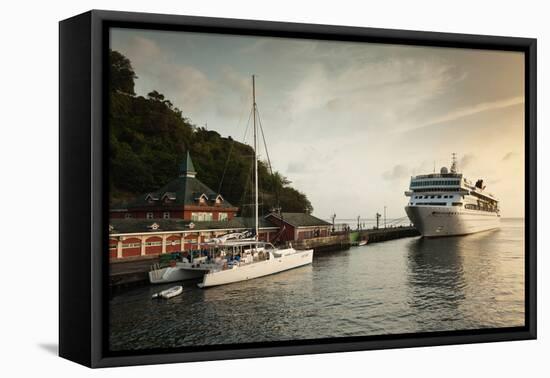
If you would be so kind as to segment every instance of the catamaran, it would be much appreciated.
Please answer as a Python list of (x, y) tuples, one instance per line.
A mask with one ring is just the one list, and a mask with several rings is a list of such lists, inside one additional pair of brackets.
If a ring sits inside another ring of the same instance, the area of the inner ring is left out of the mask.
[(271, 243), (259, 240), (258, 169), (257, 108), (255, 94), (255, 76), (252, 75), (252, 94), (253, 102), (252, 106), (253, 120), (254, 152), (255, 182), (254, 201), (255, 224), (253, 235), (236, 233), (212, 239), (200, 245), (200, 250), (205, 251), (205, 255), (195, 258), (191, 254), (187, 261), (179, 262), (165, 268), (156, 268), (149, 272), (150, 283), (163, 283), (202, 277), (202, 281), (197, 286), (204, 288), (248, 280), (265, 276), (304, 266), (312, 263), (314, 249), (302, 250), (296, 250), (290, 244), (288, 248), (278, 249)]

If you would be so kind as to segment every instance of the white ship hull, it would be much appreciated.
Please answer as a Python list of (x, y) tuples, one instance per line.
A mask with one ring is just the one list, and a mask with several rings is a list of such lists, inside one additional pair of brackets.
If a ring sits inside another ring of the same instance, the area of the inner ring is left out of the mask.
[(154, 284), (167, 283), (200, 278), (210, 270), (218, 267), (218, 265), (212, 264), (201, 264), (197, 267), (192, 267), (193, 264), (187, 263), (178, 263), (173, 267), (167, 267), (150, 271), (149, 276), (150, 283)]
[(495, 229), (500, 227), (500, 216), (494, 212), (471, 210), (461, 208), (444, 206), (406, 206), (405, 210), (409, 218), (421, 235), (427, 237), (434, 237), (460, 235), (465, 235)]
[(303, 251), (297, 251), (291, 254), (283, 255), (279, 257), (273, 256), (268, 260), (235, 266), (229, 269), (209, 272), (203, 276), (203, 282), (198, 285), (203, 288), (233, 283), (248, 280), (273, 274), (310, 264), (312, 263), (313, 254), (313, 250), (305, 250)]

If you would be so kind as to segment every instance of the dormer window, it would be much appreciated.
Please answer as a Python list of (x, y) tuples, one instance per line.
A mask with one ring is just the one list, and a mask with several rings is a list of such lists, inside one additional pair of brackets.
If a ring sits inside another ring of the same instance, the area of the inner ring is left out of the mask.
[(115, 228), (111, 225), (109, 225), (109, 232), (112, 232), (114, 229)]
[(199, 203), (200, 204), (206, 204), (208, 200), (208, 197), (204, 193), (200, 195), (197, 199), (197, 200)]
[(223, 197), (222, 196), (218, 194), (215, 200), (215, 204), (218, 205), (222, 204), (224, 201)]
[(159, 199), (158, 196), (157, 196), (152, 193), (148, 193), (146, 196), (145, 200), (149, 203), (153, 203)]
[(168, 203), (168, 202), (172, 202), (176, 200), (176, 196), (175, 193), (171, 192), (167, 192), (163, 194), (162, 198), (163, 202)]

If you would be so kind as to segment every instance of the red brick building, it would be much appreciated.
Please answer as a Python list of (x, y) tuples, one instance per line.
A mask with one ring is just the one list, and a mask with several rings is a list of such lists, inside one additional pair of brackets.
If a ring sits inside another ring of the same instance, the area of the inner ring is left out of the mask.
[(297, 241), (319, 237), (325, 237), (330, 235), (330, 231), (332, 224), (309, 214), (301, 213), (270, 213), (265, 218), (265, 219), (279, 228), (280, 232), (279, 241)]
[(110, 218), (115, 219), (119, 218), (133, 219), (179, 219), (198, 222), (207, 221), (229, 221), (236, 216), (238, 209), (225, 200), (221, 194), (215, 192), (196, 178), (196, 171), (188, 151), (186, 158), (180, 166), (178, 177), (156, 191), (144, 194), (125, 205), (110, 209)]
[[(114, 260), (125, 258), (155, 256), (175, 252), (187, 253), (198, 248), (201, 243), (212, 238), (232, 232), (241, 232), (253, 229), (255, 224), (254, 219), (237, 217), (238, 208), (233, 206), (222, 197), (196, 178), (196, 171), (189, 153), (180, 166), (178, 177), (156, 191), (143, 194), (126, 205), (110, 209), (109, 234), (109, 257)], [(329, 235), (331, 224), (308, 214), (292, 213), (271, 214), (259, 219), (259, 240), (275, 243), (320, 237)]]
[[(209, 239), (233, 232), (243, 232), (251, 229), (253, 225), (252, 219), (237, 217), (227, 221), (195, 222), (178, 219), (159, 219), (155, 220), (115, 218), (109, 221), (109, 259), (121, 259), (131, 257), (160, 255), (175, 252), (188, 252), (199, 248), (199, 244)], [(275, 241), (279, 235), (279, 228), (265, 219), (261, 219), (259, 230), (259, 239), (268, 242)]]

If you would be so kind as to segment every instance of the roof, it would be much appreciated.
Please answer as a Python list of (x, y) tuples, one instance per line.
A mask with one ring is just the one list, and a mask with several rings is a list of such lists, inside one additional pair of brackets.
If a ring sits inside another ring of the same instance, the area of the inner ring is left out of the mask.
[[(193, 221), (177, 219), (137, 219), (133, 218), (127, 219), (113, 219), (109, 219), (110, 232), (115, 234), (124, 233), (138, 233), (153, 232), (172, 231), (179, 232), (184, 231), (205, 230), (228, 229), (242, 229), (246, 228), (242, 223), (234, 219), (226, 221)], [(153, 223), (159, 226), (156, 229), (152, 228)], [(191, 223), (195, 225), (192, 229), (190, 226)]]
[[(255, 226), (255, 218), (253, 217), (235, 217), (234, 219), (238, 221), (246, 227), (249, 228), (254, 228)], [(259, 217), (259, 228), (278, 228), (278, 226), (271, 222), (267, 219), (263, 217)]]
[[(156, 191), (142, 194), (127, 204), (119, 207), (129, 208), (127, 209), (137, 208), (167, 206), (198, 205), (198, 200), (202, 195), (206, 196), (207, 203), (214, 205), (219, 193), (215, 192), (195, 177), (196, 172), (190, 156), (188, 152), (186, 157), (180, 166), (180, 175)], [(215, 205), (223, 208), (235, 208), (232, 204), (226, 201), (222, 198), (222, 202)], [(168, 202), (163, 201), (167, 198)]]
[(194, 167), (189, 151), (187, 151), (186, 158), (182, 162), (179, 167), (179, 171), (180, 175), (194, 175), (197, 173)]
[(280, 214), (274, 213), (269, 214), (265, 217), (274, 217), (280, 219), (286, 223), (296, 227), (303, 227), (326, 226), (331, 226), (331, 223), (318, 218), (312, 215), (304, 213), (286, 213), (284, 212)]
[[(109, 224), (111, 226), (110, 233), (116, 234), (123, 233), (138, 233), (153, 232), (172, 231), (179, 232), (184, 231), (205, 230), (228, 229), (249, 229), (254, 227), (253, 218), (242, 218), (236, 217), (231, 220), (223, 221), (194, 221), (178, 219), (139, 219), (133, 218), (125, 219), (116, 218), (110, 219)], [(260, 219), (260, 228), (278, 227), (265, 219)], [(155, 229), (150, 226), (156, 223), (159, 227)], [(193, 228), (188, 227), (191, 223), (195, 224)]]

